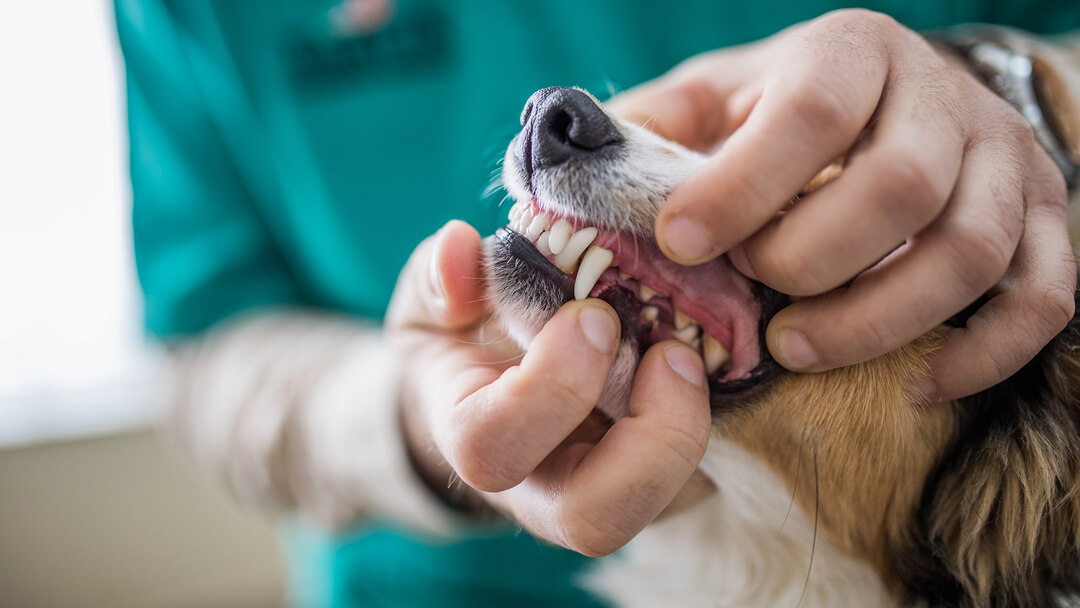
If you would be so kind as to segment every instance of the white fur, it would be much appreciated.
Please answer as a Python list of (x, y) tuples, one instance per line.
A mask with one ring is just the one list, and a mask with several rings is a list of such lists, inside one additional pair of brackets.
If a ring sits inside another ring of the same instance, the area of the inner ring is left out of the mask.
[(897, 605), (870, 566), (847, 555), (818, 533), (815, 546), (813, 519), (792, 503), (792, 490), (761, 463), (732, 442), (714, 436), (700, 467), (718, 485), (718, 493), (690, 510), (649, 526), (619, 553), (603, 561), (587, 575), (586, 588), (617, 606), (628, 607), (678, 606), (682, 608), (709, 607), (793, 607), (866, 608)]

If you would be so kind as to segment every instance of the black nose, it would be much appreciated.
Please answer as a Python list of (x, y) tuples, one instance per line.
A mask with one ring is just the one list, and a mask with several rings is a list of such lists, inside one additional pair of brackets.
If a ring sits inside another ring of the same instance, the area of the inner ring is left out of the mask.
[(521, 121), (525, 132), (520, 142), (522, 148), (522, 158), (527, 164), (526, 171), (531, 176), (533, 169), (558, 165), (576, 157), (587, 156), (606, 146), (620, 142), (623, 138), (615, 126), (605, 113), (589, 95), (579, 90), (559, 87), (550, 87), (536, 92), (531, 96), (522, 112)]

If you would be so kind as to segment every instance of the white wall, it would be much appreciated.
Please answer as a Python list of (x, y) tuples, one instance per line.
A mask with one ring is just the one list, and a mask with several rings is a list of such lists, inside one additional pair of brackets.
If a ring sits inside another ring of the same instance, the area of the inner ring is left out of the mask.
[(0, 4), (0, 445), (127, 427), (145, 422), (157, 408), (153, 352), (144, 344), (140, 323), (141, 314), (130, 249), (130, 206), (124, 127), (122, 64), (115, 38), (112, 3), (105, 0), (58, 0), (30, 2), (8, 0)]

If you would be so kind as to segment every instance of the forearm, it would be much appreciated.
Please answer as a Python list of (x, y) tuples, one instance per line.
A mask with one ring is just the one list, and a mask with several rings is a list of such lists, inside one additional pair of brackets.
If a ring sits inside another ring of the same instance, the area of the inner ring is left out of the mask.
[(397, 367), (379, 329), (348, 319), (309, 312), (284, 311), (245, 316), (220, 326), (201, 339), (171, 348), (170, 360), (175, 377), (171, 426), (180, 440), (202, 466), (221, 479), (241, 500), (279, 512), (297, 512), (334, 527), (368, 515), (388, 519), (430, 532), (447, 532), (453, 527), (454, 517), (423, 485), (414, 472), (405, 449), (397, 410)]

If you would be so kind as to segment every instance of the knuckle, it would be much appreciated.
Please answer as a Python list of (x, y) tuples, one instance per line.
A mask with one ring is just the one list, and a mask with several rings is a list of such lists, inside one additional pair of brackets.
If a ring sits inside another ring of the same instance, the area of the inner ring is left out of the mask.
[(1042, 289), (1041, 296), (1033, 308), (1046, 328), (1052, 330), (1054, 334), (1060, 332), (1074, 318), (1076, 297), (1075, 288), (1075, 279), (1062, 281), (1060, 280), (1052, 281)]
[(1010, 235), (1010, 231), (997, 222), (982, 222), (977, 226), (970, 226), (968, 222), (954, 220), (945, 241), (950, 250), (949, 258), (952, 263), (955, 276), (968, 287), (968, 293), (981, 294), (995, 284), (1001, 277), (1010, 264), (1016, 240)]
[(707, 424), (700, 427), (705, 432), (696, 432), (692, 429), (683, 428), (675, 425), (659, 425), (656, 429), (658, 439), (667, 450), (678, 457), (680, 461), (695, 469), (700, 462), (707, 448), (709, 439), (708, 428)]
[(951, 177), (943, 167), (927, 154), (904, 153), (894, 155), (892, 167), (888, 172), (881, 172), (891, 196), (881, 197), (884, 202), (901, 208), (896, 211), (920, 220), (932, 219), (950, 195), (953, 186)]
[(878, 356), (890, 351), (898, 346), (900, 342), (888, 323), (884, 323), (879, 319), (864, 313), (858, 315), (855, 319), (853, 326), (853, 332), (854, 342), (864, 354), (860, 359), (866, 359)]
[(826, 14), (816, 21), (822, 27), (831, 29), (835, 28), (846, 32), (851, 30), (862, 31), (869, 35), (875, 35), (900, 27), (899, 23), (893, 18), (883, 13), (861, 8), (852, 8), (833, 11)]
[(772, 283), (783, 291), (795, 296), (809, 296), (821, 293), (830, 287), (825, 269), (814, 263), (819, 257), (802, 255), (797, 251), (787, 248), (782, 251), (778, 247), (774, 247), (771, 255), (766, 257), (760, 269), (763, 277), (768, 277)]
[[(820, 74), (810, 74), (794, 85), (790, 101), (793, 114), (799, 117), (805, 124), (814, 126), (814, 133), (826, 133), (825, 127), (846, 125), (854, 114), (853, 97), (844, 93), (849, 87), (837, 82), (830, 82), (827, 77)], [(837, 74), (830, 74), (834, 79)]]
[(612, 524), (595, 521), (593, 517), (564, 505), (563, 509), (558, 513), (556, 526), (558, 541), (567, 548), (589, 557), (601, 557), (609, 555), (624, 545), (630, 540), (630, 536)]
[(500, 458), (501, 451), (494, 439), (503, 436), (489, 421), (465, 425), (460, 425), (450, 431), (451, 435), (447, 443), (447, 457), (457, 474), (466, 484), (480, 491), (493, 492), (503, 491), (515, 486), (523, 480), (527, 472), (517, 471), (512, 464), (513, 459)]

